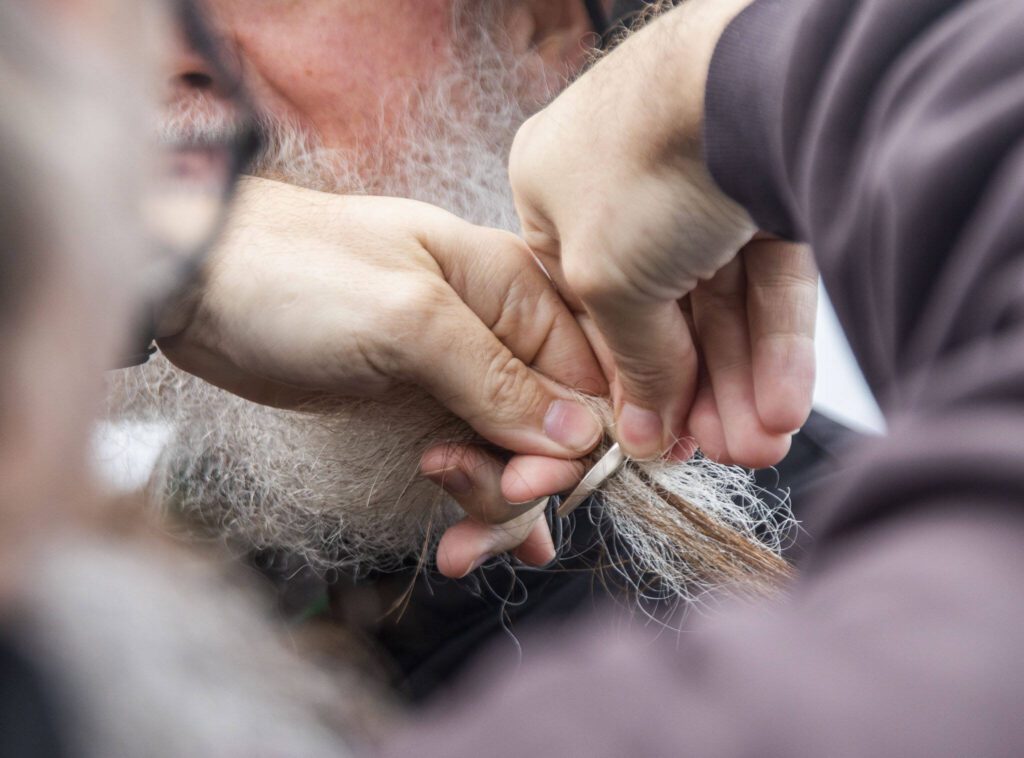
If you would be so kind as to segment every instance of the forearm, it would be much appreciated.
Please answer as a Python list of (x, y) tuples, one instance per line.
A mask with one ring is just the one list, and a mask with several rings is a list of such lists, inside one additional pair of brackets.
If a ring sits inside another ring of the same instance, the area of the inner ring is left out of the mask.
[[(754, 0), (689, 0), (680, 6), (662, 15), (628, 38), (604, 59), (590, 74), (592, 81), (570, 87), (560, 98), (571, 99), (578, 89), (586, 88), (587, 104), (578, 107), (593, 110), (592, 115), (610, 128), (626, 128), (640, 138), (654, 165), (677, 160), (680, 155), (690, 155), (692, 146), (699, 145), (704, 117), (703, 101), (698, 97), (679, 96), (683, 93), (700, 93), (705, 91), (711, 61), (719, 38), (734, 18)], [(615, 97), (592, 97), (594, 91), (614, 93)]]
[(556, 114), (569, 113), (604, 126), (605, 142), (600, 136), (592, 146), (595, 158), (609, 165), (624, 158), (616, 154), (625, 149), (641, 153), (640, 157), (628, 156), (654, 173), (669, 167), (678, 167), (706, 198), (729, 205), (734, 215), (745, 216), (743, 210), (721, 192), (708, 173), (702, 160), (704, 105), (702, 98), (680, 94), (704, 92), (717, 40), (735, 17), (754, 0), (690, 0), (673, 10), (664, 14), (630, 37), (612, 52), (582, 80), (566, 90), (556, 102)]

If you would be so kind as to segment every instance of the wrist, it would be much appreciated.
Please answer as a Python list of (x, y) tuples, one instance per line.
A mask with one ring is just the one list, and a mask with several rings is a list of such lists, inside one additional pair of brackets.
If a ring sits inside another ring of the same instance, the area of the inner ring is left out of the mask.
[(719, 41), (730, 23), (755, 0), (690, 0), (661, 18), (653, 25), (657, 33), (657, 44), (650, 45), (659, 62), (670, 61), (667, 71), (662, 64), (657, 71), (652, 71), (652, 79), (660, 84), (664, 101), (671, 105), (670, 122), (675, 128), (671, 138), (675, 149), (685, 151), (692, 157), (701, 157), (703, 152), (703, 126), (705, 118), (705, 103), (711, 63)]
[(158, 341), (172, 338), (184, 332), (193, 321), (201, 299), (203, 277), (200, 271), (195, 271), (159, 309), (154, 320), (154, 339)]
[[(585, 78), (588, 90), (577, 93), (595, 124), (614, 124), (618, 150), (636, 151), (631, 160), (631, 164), (657, 174), (673, 170), (701, 196), (719, 206), (726, 215), (749, 222), (749, 216), (720, 189), (706, 167), (704, 145), (705, 103), (711, 65), (719, 41), (731, 22), (755, 0), (689, 0), (677, 8), (662, 15), (621, 44)], [(626, 102), (621, 97), (622, 93), (629, 93)]]
[(162, 303), (155, 315), (155, 340), (167, 341), (184, 333), (195, 321), (204, 297), (217, 298), (208, 291), (213, 272), (224, 268), (225, 261), (237, 256), (237, 251), (254, 245), (252, 237), (266, 220), (271, 209), (286, 208), (297, 215), (304, 207), (292, 197), (304, 190), (282, 183), (243, 175), (238, 180), (230, 210), (217, 242), (203, 260), (194, 262), (194, 267), (183, 275), (181, 283), (174, 293)]
[[(661, 151), (653, 156), (652, 167), (678, 166), (695, 198), (700, 198), (720, 224), (753, 234), (756, 230), (756, 224), (744, 207), (732, 199), (715, 180), (708, 166), (705, 141), (706, 103), (712, 63), (719, 43), (730, 24), (756, 0), (689, 0), (658, 20), (665, 26), (657, 32), (661, 39), (650, 46), (662, 64), (662, 69), (652, 73), (652, 78), (660, 81), (663, 99), (672, 108), (666, 119), (666, 130), (660, 139)], [(670, 62), (666, 72), (664, 61)]]

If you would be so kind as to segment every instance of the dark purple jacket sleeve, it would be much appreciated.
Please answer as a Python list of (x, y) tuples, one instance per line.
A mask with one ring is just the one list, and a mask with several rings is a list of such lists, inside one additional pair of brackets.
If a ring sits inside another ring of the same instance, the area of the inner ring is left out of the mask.
[(490, 692), (432, 717), (391, 754), (426, 756), (893, 756), (1024, 756), (1024, 1), (1011, 0), (759, 0), (732, 24), (717, 49), (708, 90), (706, 134), (708, 164), (720, 185), (770, 231), (811, 242), (851, 343), (889, 418), (890, 433), (850, 454), (840, 481), (825, 494), (814, 545), (787, 600), (769, 606), (727, 609), (701, 618), (685, 633), (654, 646), (591, 629), (564, 636), (562, 645), (514, 673), (490, 672)]

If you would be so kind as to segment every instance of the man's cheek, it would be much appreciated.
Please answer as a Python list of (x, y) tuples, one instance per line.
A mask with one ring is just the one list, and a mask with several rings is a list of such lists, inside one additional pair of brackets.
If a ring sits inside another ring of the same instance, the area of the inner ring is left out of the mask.
[[(449, 0), (430, 0), (415, 3), (397, 2), (306, 4), (295, 8), (289, 3), (258, 3), (254, 10), (244, 14), (220, 12), (219, 26), (240, 55), (249, 87), (260, 105), (278, 117), (286, 117), (318, 132), (329, 146), (343, 147), (356, 145), (381, 123), (381, 99), (403, 106), (415, 92), (451, 68), (453, 59)], [(391, 118), (385, 107), (385, 123)]]

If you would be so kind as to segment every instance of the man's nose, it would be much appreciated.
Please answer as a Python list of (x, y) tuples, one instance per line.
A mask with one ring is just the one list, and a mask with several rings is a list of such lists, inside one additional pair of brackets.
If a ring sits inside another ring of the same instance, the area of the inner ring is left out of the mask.
[(181, 41), (174, 52), (168, 85), (169, 95), (172, 99), (188, 94), (199, 92), (215, 94), (217, 90), (223, 90), (226, 83), (218, 81), (218, 76), (212, 64), (201, 55)]
[(176, 36), (171, 52), (168, 85), (168, 97), (173, 100), (184, 96), (202, 93), (218, 97), (231, 97), (236, 93), (239, 83), (238, 60), (224, 40), (215, 38), (206, 31), (199, 40), (193, 40), (183, 31)]

